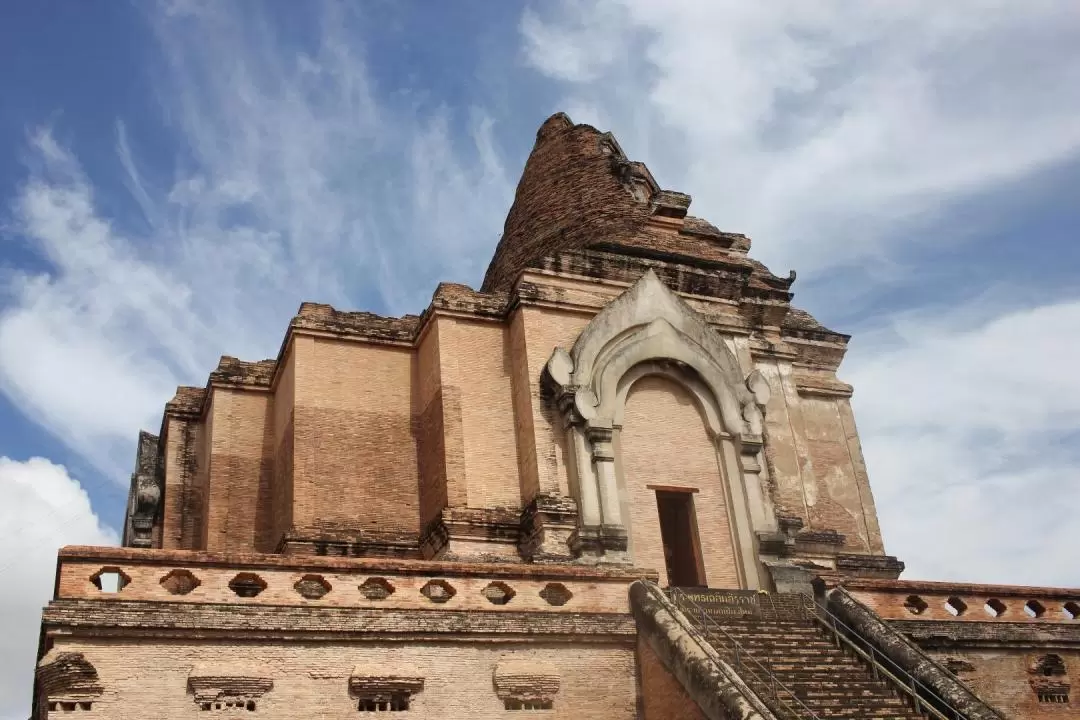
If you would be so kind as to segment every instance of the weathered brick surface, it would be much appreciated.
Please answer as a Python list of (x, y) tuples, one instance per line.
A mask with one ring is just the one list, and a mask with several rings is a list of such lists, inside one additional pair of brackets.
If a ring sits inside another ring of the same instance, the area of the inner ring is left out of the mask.
[(355, 668), (377, 668), (379, 672), (423, 679), (423, 689), (415, 695), (407, 715), (411, 718), (483, 718), (528, 717), (534, 713), (508, 713), (493, 686), (493, 673), (499, 662), (511, 658), (556, 669), (561, 684), (552, 709), (544, 717), (609, 719), (635, 718), (634, 650), (632, 645), (546, 646), (519, 642), (503, 644), (468, 643), (463, 638), (456, 642), (264, 643), (216, 645), (193, 641), (84, 640), (63, 642), (64, 649), (82, 653), (94, 664), (107, 691), (93, 703), (93, 717), (108, 719), (131, 718), (136, 707), (138, 717), (148, 720), (206, 717), (188, 690), (188, 679), (194, 667), (219, 668), (222, 675), (237, 674), (272, 680), (273, 688), (258, 698), (255, 713), (238, 712), (276, 719), (349, 717), (357, 714), (357, 702), (349, 696), (349, 679)]
[(415, 419), (419, 484), (420, 525), (425, 528), (448, 503), (444, 407), (439, 368), (441, 350), (438, 324), (433, 322), (419, 341), (415, 362), (413, 411)]
[(532, 424), (535, 433), (534, 440), (539, 492), (569, 495), (566, 447), (566, 435), (560, 419), (551, 402), (542, 397), (540, 383), (543, 370), (555, 346), (569, 347), (591, 319), (591, 315), (571, 312), (559, 312), (544, 308), (527, 307), (520, 310), (524, 337), (533, 413)]
[(320, 338), (312, 343), (309, 350), (297, 352), (296, 406), (294, 413), (293, 523), (295, 527), (333, 529), (343, 526), (353, 529), (419, 533), (418, 482), (411, 404), (412, 352), (397, 347), (364, 345)]
[(693, 490), (693, 501), (707, 582), (712, 587), (739, 588), (739, 580), (720, 466), (714, 446), (707, 433), (705, 423), (690, 394), (680, 385), (666, 378), (646, 377), (633, 384), (627, 397), (623, 428), (619, 435), (620, 470), (624, 480), (630, 508), (630, 551), (636, 565), (658, 569), (662, 586), (667, 584), (655, 490), (649, 485)]
[[(980, 696), (1008, 717), (1020, 720), (1042, 720), (1072, 718), (1077, 716), (1077, 694), (1080, 690), (1080, 650), (1064, 651), (1055, 647), (1033, 648), (966, 648), (930, 649), (928, 653), (948, 668), (953, 669), (959, 678)], [(1045, 681), (1070, 684), (1070, 703), (1040, 702), (1034, 688)], [(1040, 660), (1050, 654), (1056, 654), (1064, 663), (1065, 671), (1063, 675), (1043, 676), (1039, 669)]]
[(643, 720), (707, 720), (705, 716), (680, 683), (663, 665), (644, 639), (639, 639), (637, 647), (638, 668), (641, 698), (639, 717)]
[(207, 549), (249, 548), (265, 552), (273, 551), (277, 539), (273, 535), (271, 486), (273, 478), (274, 430), (272, 397), (264, 391), (215, 389), (213, 405), (206, 422), (209, 445), (209, 489), (207, 513)]
[(295, 341), (279, 363), (274, 391), (273, 408), (274, 442), (273, 467), (271, 494), (271, 517), (268, 522), (270, 543), (275, 545), (292, 526), (293, 520), (294, 440), (296, 355)]
[[(202, 428), (198, 420), (199, 413), (188, 409), (180, 412), (167, 408), (163, 423), (163, 439), (165, 446), (165, 490), (162, 537), (163, 546), (167, 548), (196, 548), (199, 538), (196, 531), (201, 530), (203, 499), (198, 481), (197, 451)], [(200, 390), (199, 408), (201, 412), (202, 401)]]
[(605, 149), (603, 134), (589, 125), (574, 125), (561, 113), (550, 117), (539, 129), (536, 142), (518, 185), (514, 203), (508, 214), (502, 237), (484, 279), (482, 290), (504, 289), (512, 284), (520, 271), (537, 259), (560, 249), (578, 247), (607, 238), (629, 237), (635, 234), (650, 215), (648, 205), (632, 196), (629, 164), (617, 175), (611, 164), (618, 160), (617, 152), (609, 143)]
[[(1055, 623), (1076, 628), (1080, 641), (1080, 622), (1065, 611), (1066, 603), (1076, 603), (1080, 609), (1080, 589), (918, 581), (895, 581), (843, 579), (841, 584), (856, 598), (886, 620), (935, 621), (947, 621), (951, 623), (1008, 623), (1017, 622), (1036, 625)], [(951, 614), (946, 606), (951, 598), (957, 598), (967, 607), (960, 615)], [(984, 608), (988, 602), (997, 599), (1005, 609), (992, 617)], [(1037, 618), (1024, 609), (1029, 601), (1038, 602), (1044, 611)], [(920, 600), (927, 606), (918, 612), (913, 611), (922, 606), (912, 598)]]
[(125, 601), (58, 600), (49, 604), (42, 616), (46, 630), (62, 629), (49, 637), (51, 642), (63, 636), (110, 638), (126, 637), (196, 639), (224, 644), (238, 639), (331, 641), (394, 639), (401, 642), (423, 638), (437, 638), (446, 642), (474, 635), (477, 641), (502, 642), (514, 640), (567, 643), (632, 642), (636, 627), (630, 615), (605, 613), (558, 613), (414, 610), (330, 607), (317, 609), (283, 606), (249, 606)]
[[(321, 568), (309, 563), (278, 568), (261, 568), (252, 564), (218, 567), (182, 562), (184, 558), (175, 564), (110, 564), (86, 560), (63, 562), (59, 577), (59, 598), (76, 599), (170, 602), (187, 604), (224, 603), (248, 606), (353, 607), (411, 610), (575, 613), (588, 612), (628, 613), (626, 591), (627, 577), (606, 579), (602, 576), (567, 577), (556, 574), (538, 577), (520, 573), (492, 573), (489, 566), (476, 566), (453, 573), (454, 567), (440, 564), (392, 566), (368, 565)], [(120, 568), (130, 582), (118, 593), (103, 591), (90, 581), (101, 568)], [(199, 585), (185, 595), (172, 594), (161, 582), (170, 571), (187, 570), (198, 580)], [(266, 585), (256, 597), (239, 597), (229, 585), (240, 572), (253, 573)], [(316, 575), (330, 587), (325, 596), (308, 600), (297, 591), (296, 584), (304, 578)], [(369, 578), (382, 578), (394, 589), (385, 599), (366, 598), (362, 586)], [(429, 582), (442, 582), (452, 589), (453, 596), (445, 602), (435, 603), (421, 592)], [(540, 595), (550, 583), (559, 583), (571, 596), (564, 605), (552, 606)], [(484, 594), (485, 588), (497, 581), (514, 593), (509, 602), (499, 605), (491, 603)]]
[[(843, 585), (856, 598), (921, 647), (1006, 717), (1027, 720), (1073, 717), (1076, 711), (1076, 689), (1080, 680), (1080, 622), (1065, 610), (1067, 603), (1080, 603), (1080, 591), (1073, 589), (911, 581), (848, 580)], [(1036, 690), (1047, 685), (1068, 686), (1070, 702), (1041, 701)], [(957, 616), (946, 608), (948, 603), (966, 608)], [(1056, 657), (1061, 663), (1046, 663), (1048, 657)], [(992, 602), (993, 615), (983, 609)], [(1038, 610), (1038, 614), (1024, 610), (1026, 606)]]
[(464, 505), (475, 508), (521, 508), (520, 484), (517, 480), (518, 464), (511, 377), (512, 367), (508, 332), (502, 323), (480, 323), (448, 318), (439, 322), (441, 385), (444, 392), (451, 391), (459, 400), (461, 445), (465, 483)]
[[(530, 371), (524, 312), (515, 312), (508, 318), (508, 338), (514, 419), (514, 430), (519, 465), (518, 472), (521, 499), (524, 505), (530, 503), (540, 490), (536, 436), (537, 430), (536, 418), (538, 413), (540, 399), (534, 393), (535, 381)], [(558, 434), (562, 428), (554, 427), (551, 432)]]

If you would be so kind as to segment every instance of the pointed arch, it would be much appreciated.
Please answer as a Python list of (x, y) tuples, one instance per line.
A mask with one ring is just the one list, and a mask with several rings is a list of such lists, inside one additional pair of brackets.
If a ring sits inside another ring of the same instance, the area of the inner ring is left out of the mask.
[(733, 542), (739, 551), (741, 576), (748, 587), (758, 587), (747, 485), (754, 484), (760, 497), (761, 408), (767, 400), (757, 388), (751, 392), (735, 354), (702, 316), (663, 284), (651, 269), (631, 287), (602, 310), (581, 333), (569, 351), (557, 347), (546, 365), (547, 378), (555, 385), (559, 405), (565, 414), (574, 473), (571, 486), (577, 488), (580, 517), (574, 552), (604, 556), (604, 560), (625, 560), (627, 520), (619, 506), (620, 480), (616, 472), (612, 435), (620, 429), (627, 393), (635, 378), (648, 374), (661, 374), (674, 378), (690, 392), (702, 413), (717, 450), (718, 469), (728, 486), (726, 493), (733, 513)]

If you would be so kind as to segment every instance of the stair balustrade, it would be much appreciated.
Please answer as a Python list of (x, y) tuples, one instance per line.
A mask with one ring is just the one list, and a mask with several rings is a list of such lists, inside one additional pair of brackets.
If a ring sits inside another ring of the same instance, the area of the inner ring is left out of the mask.
[(807, 595), (795, 593), (772, 594), (760, 593), (753, 600), (755, 617), (720, 621), (682, 588), (668, 588), (669, 597), (702, 632), (708, 642), (727, 660), (774, 712), (792, 720), (828, 720), (832, 718), (877, 718), (892, 720), (965, 720), (965, 716), (819, 603)]

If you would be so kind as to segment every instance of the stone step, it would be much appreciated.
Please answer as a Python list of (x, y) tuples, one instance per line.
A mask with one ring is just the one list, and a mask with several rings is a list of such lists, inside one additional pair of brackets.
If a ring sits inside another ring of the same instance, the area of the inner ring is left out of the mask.
[[(717, 623), (695, 621), (691, 610), (686, 615), (722, 655), (732, 660), (731, 640), (738, 644), (740, 653), (749, 668), (761, 673), (755, 662), (768, 669), (785, 688), (823, 720), (924, 720), (924, 716), (914, 711), (907, 696), (900, 693), (886, 681), (875, 677), (870, 669), (843, 647), (838, 647), (835, 641), (813, 618), (802, 616), (797, 612), (771, 614), (763, 603), (763, 617), (752, 619), (725, 619)], [(785, 719), (789, 717), (771, 696), (767, 680), (754, 680), (747, 672), (744, 678), (766, 703)]]
[[(784, 648), (776, 649), (758, 645), (740, 644), (739, 649), (741, 653), (760, 660), (764, 658), (785, 659), (795, 662), (819, 663), (826, 662), (855, 665), (853, 658), (842, 651), (834, 648)], [(731, 645), (709, 637), (709, 642), (719, 650), (732, 654), (735, 650)]]
[(830, 646), (835, 647), (836, 643), (831, 639), (818, 634), (798, 636), (793, 634), (763, 633), (722, 633), (710, 628), (704, 631), (706, 634), (730, 637), (739, 642), (760, 641), (766, 641), (778, 644), (801, 645)]

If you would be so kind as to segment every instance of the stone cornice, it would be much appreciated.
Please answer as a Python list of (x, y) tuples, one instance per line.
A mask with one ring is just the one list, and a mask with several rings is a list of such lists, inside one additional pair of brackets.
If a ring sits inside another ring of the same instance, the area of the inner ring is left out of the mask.
[(918, 643), (920, 647), (927, 648), (974, 647), (1036, 647), (1042, 650), (1057, 648), (1080, 650), (1080, 623), (1038, 623), (979, 621), (958, 622), (947, 620), (888, 620), (889, 625)]
[(43, 611), (43, 624), (47, 633), (71, 636), (110, 636), (141, 637), (270, 639), (281, 642), (299, 639), (333, 641), (348, 639), (414, 641), (425, 639), (473, 642), (500, 639), (545, 642), (633, 641), (637, 629), (630, 613), (561, 613), (412, 610), (373, 608), (254, 606), (226, 604), (192, 604), (128, 601), (53, 600)]
[(796, 372), (794, 374), (794, 379), (798, 393), (802, 396), (834, 398), (850, 398), (853, 394), (853, 387), (833, 377), (819, 373)]

